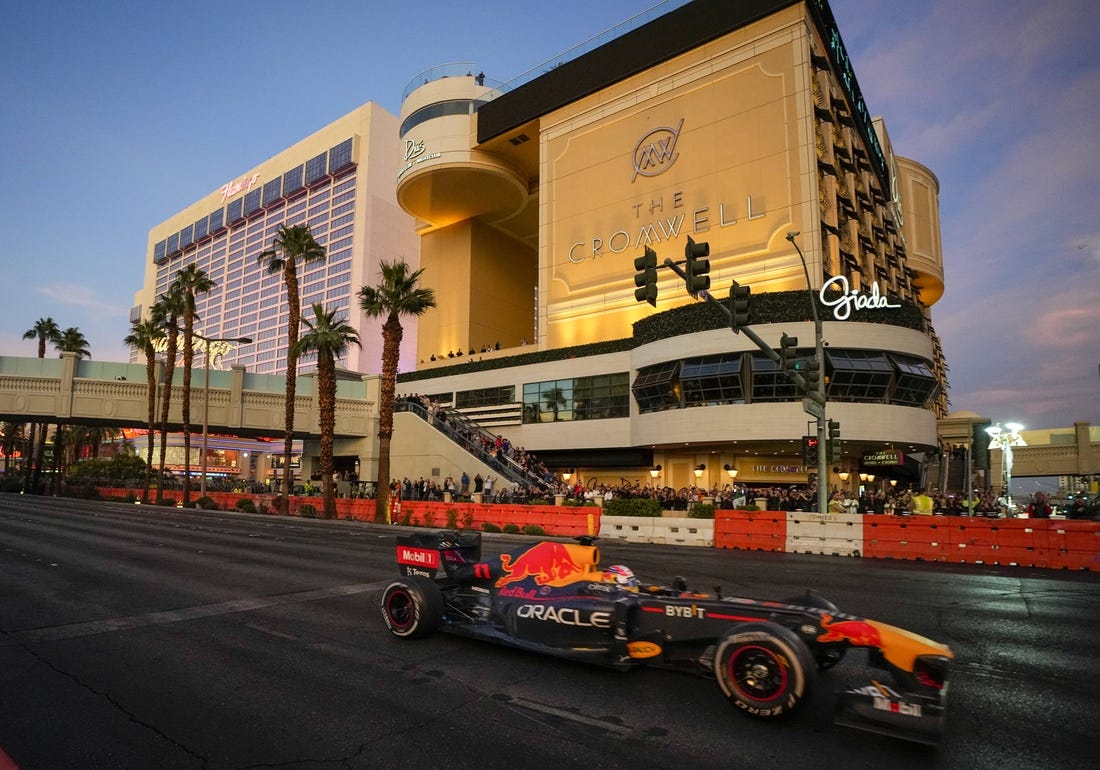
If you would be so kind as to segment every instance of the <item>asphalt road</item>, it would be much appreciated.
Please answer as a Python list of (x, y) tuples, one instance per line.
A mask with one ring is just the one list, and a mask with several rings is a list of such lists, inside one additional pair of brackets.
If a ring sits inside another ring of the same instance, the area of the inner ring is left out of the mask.
[[(660, 582), (682, 574), (694, 588), (783, 599), (811, 586), (846, 610), (898, 625), (951, 645), (956, 653), (945, 740), (938, 750), (831, 725), (832, 690), (867, 680), (854, 654), (823, 676), (805, 708), (782, 723), (752, 721), (724, 701), (714, 681), (665, 671), (613, 672), (443, 635), (416, 642), (396, 640), (385, 629), (376, 608), (378, 593), (394, 573), (394, 530), (370, 525), (0, 495), (0, 769), (6, 754), (22, 770), (117, 768), (683, 768), (698, 767), (1081, 768), (1095, 764), (1100, 708), (1100, 574), (963, 566), (600, 543), (605, 563), (621, 562)], [(507, 550), (518, 538), (486, 536), (485, 553)]]

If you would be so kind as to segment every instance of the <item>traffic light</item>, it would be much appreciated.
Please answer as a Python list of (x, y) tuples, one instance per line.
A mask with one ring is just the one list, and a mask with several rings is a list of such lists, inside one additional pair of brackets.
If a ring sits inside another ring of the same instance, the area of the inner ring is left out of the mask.
[(688, 235), (685, 251), (686, 263), (685, 270), (687, 291), (694, 296), (710, 288), (710, 279), (709, 275), (710, 263), (705, 257), (709, 256), (710, 250), (708, 242), (697, 243)]
[(730, 322), (731, 328), (735, 333), (739, 333), (741, 327), (750, 325), (749, 303), (751, 294), (751, 286), (742, 286), (736, 281), (732, 281), (730, 289)]
[(804, 467), (817, 467), (818, 441), (817, 436), (803, 436), (802, 441), (802, 454)]
[(798, 338), (783, 333), (781, 339), (779, 354), (781, 362), (781, 368), (787, 372), (793, 372), (797, 367), (797, 352)]
[(806, 382), (806, 392), (811, 393), (819, 390), (820, 383), (821, 379), (820, 374), (820, 364), (815, 356), (804, 361), (803, 366), (800, 370)]
[(646, 247), (643, 256), (635, 258), (634, 263), (635, 268), (638, 272), (635, 277), (634, 281), (637, 288), (635, 292), (636, 301), (646, 301), (655, 307), (658, 293), (657, 282), (657, 254), (653, 249)]
[(840, 426), (839, 421), (830, 419), (828, 423), (829, 452), (830, 462), (840, 462), (842, 454), (842, 448)]

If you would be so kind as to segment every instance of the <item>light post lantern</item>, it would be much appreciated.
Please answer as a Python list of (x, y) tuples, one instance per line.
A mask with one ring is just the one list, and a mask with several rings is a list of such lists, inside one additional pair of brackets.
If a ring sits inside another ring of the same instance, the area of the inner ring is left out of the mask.
[(1004, 495), (1007, 502), (1007, 507), (1011, 510), (1012, 506), (1011, 487), (1011, 475), (1013, 460), (1013, 446), (1027, 446), (1020, 433), (1024, 426), (1014, 422), (1010, 422), (1003, 425), (999, 423), (989, 426), (985, 429), (990, 438), (990, 444), (1002, 450), (1002, 477), (1004, 485)]

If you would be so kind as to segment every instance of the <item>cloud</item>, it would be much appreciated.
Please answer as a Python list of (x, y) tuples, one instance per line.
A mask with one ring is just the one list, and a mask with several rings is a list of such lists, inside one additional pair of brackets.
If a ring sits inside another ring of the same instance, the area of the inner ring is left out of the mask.
[(36, 292), (54, 302), (86, 309), (95, 312), (113, 316), (121, 313), (119, 303), (106, 301), (89, 288), (75, 285), (52, 285), (38, 288)]

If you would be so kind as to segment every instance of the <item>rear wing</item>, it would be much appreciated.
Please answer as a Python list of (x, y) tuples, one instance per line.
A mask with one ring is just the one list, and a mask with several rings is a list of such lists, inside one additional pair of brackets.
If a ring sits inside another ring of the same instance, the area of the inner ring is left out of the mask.
[(405, 576), (415, 575), (434, 579), (441, 568), (449, 578), (459, 568), (479, 562), (481, 557), (481, 533), (474, 531), (465, 532), (455, 531), (438, 531), (436, 532), (419, 532), (397, 536), (396, 557), (400, 572)]

